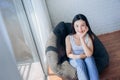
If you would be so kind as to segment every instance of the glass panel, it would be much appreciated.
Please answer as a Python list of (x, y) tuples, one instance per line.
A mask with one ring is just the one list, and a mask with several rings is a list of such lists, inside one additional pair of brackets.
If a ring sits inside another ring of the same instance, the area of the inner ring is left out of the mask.
[[(14, 50), (15, 55), (17, 64), (18, 64), (18, 69), (23, 79), (24, 80), (44, 80), (44, 76), (45, 76), (43, 72), (37, 52), (36, 48), (32, 34), (30, 30), (29, 24), (27, 18), (25, 14), (25, 12), (21, 3), (17, 6), (15, 6), (15, 2), (11, 0), (0, 0), (0, 6), (6, 27), (8, 31), (12, 44), (12, 46)], [(19, 2), (21, 0), (18, 0), (18, 4)], [(20, 10), (15, 10), (18, 9)]]

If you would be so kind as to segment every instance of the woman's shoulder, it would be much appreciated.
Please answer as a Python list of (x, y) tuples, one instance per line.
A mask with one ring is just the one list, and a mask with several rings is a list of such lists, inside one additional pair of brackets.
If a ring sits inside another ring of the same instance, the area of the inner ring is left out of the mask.
[(73, 37), (73, 34), (70, 34), (66, 36), (66, 40), (67, 38), (69, 40), (72, 35)]
[(92, 33), (91, 35), (87, 34), (90, 39), (94, 40), (94, 35)]

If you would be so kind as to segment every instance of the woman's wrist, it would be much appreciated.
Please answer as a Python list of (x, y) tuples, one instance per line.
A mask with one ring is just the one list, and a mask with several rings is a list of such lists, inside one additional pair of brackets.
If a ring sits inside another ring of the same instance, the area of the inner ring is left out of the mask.
[(80, 38), (80, 41), (82, 45), (86, 42), (85, 41), (84, 38)]

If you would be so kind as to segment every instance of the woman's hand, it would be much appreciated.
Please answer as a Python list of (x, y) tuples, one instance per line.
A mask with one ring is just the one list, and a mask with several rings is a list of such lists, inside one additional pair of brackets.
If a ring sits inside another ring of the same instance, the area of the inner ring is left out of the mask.
[(80, 34), (80, 39), (83, 39), (88, 31), (88, 27), (87, 26), (81, 35)]
[(83, 54), (80, 54), (80, 59), (85, 59), (87, 56), (86, 57), (85, 53), (81, 53)]

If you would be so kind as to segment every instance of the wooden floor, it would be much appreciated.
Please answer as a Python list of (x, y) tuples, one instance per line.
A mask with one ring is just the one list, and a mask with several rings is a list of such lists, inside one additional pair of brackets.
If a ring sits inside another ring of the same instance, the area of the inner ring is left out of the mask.
[[(120, 34), (120, 31), (115, 31), (117, 32), (114, 32), (98, 36), (99, 38), (102, 42), (106, 48), (109, 54), (110, 59), (110, 63), (108, 67), (100, 74), (100, 80), (120, 80), (120, 36), (119, 38)], [(49, 79), (47, 80), (63, 80), (58, 77), (54, 75), (49, 75), (48, 77)]]
[(120, 80), (120, 31), (116, 31), (116, 32), (111, 33), (99, 36), (100, 39), (103, 43), (107, 50), (109, 54), (110, 60), (110, 64), (109, 65), (103, 72), (100, 76), (100, 80)]

